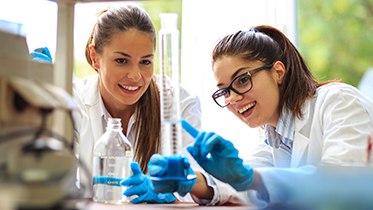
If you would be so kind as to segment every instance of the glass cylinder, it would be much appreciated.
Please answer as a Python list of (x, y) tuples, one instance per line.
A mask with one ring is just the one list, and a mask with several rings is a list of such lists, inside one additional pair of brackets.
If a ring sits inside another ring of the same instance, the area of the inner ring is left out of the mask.
[[(179, 88), (180, 79), (179, 66), (180, 66), (179, 59), (179, 32), (177, 28), (177, 14), (173, 13), (160, 13), (161, 24), (161, 28), (159, 31), (159, 45), (160, 63), (161, 85), (160, 89), (161, 95), (160, 94), (161, 116), (161, 141), (162, 139), (161, 153), (166, 156), (177, 155), (181, 153), (181, 143), (182, 139), (181, 132)], [(171, 78), (173, 88), (168, 90), (167, 86), (167, 77)]]
[(114, 119), (109, 118), (106, 131), (95, 144), (94, 149), (93, 172), (93, 200), (96, 202), (118, 204), (130, 202), (130, 199), (122, 194), (129, 187), (124, 187), (120, 186), (120, 181), (125, 178), (131, 176), (131, 169), (130, 165), (133, 159), (133, 149), (131, 144), (123, 133), (121, 123), (121, 119), (113, 118)]

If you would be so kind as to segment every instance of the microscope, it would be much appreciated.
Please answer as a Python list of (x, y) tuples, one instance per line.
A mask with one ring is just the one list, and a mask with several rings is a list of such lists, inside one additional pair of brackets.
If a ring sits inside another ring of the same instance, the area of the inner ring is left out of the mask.
[(74, 123), (71, 112), (79, 109), (70, 95), (63, 89), (53, 85), (53, 63), (33, 61), (29, 54), (25, 36), (22, 31), (22, 25), (5, 21), (0, 23), (0, 144), (0, 195), (7, 195), (9, 204), (14, 209), (66, 209), (67, 200), (78, 198), (82, 194), (76, 186), (76, 176), (78, 163), (74, 150), (73, 136), (56, 131), (54, 122), (58, 121), (57, 116), (65, 115), (68, 120), (67, 127), (72, 133)]

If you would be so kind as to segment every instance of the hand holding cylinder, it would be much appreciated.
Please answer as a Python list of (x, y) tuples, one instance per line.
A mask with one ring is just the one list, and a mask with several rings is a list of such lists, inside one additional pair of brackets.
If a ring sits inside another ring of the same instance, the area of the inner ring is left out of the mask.
[(196, 176), (194, 172), (190, 166), (189, 162), (187, 158), (183, 156), (176, 156), (166, 157), (159, 154), (154, 154), (151, 158), (148, 165), (150, 177), (151, 181), (152, 181), (151, 186), (154, 192), (164, 192), (162, 193), (170, 192), (168, 193), (177, 192), (181, 196), (185, 196), (193, 187), (196, 182)]

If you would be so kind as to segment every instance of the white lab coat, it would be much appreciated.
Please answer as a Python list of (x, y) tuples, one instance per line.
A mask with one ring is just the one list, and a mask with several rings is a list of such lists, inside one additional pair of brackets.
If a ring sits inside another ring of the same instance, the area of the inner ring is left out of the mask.
[[(96, 142), (102, 135), (105, 131), (102, 122), (102, 116), (103, 114), (100, 108), (99, 99), (99, 76), (97, 75), (89, 76), (79, 81), (74, 82), (73, 87), (73, 92), (74, 98), (79, 107), (88, 115), (88, 117), (76, 112), (74, 116), (75, 124), (74, 134), (76, 139), (75, 147), (76, 151), (79, 155), (79, 159), (86, 165), (90, 176), (92, 176), (93, 158), (93, 153), (94, 145)], [(184, 88), (180, 87), (180, 108), (181, 118), (186, 120), (193, 126), (199, 130), (201, 126), (201, 110), (199, 98), (191, 96)], [(192, 165), (197, 165), (186, 150), (185, 147), (193, 142), (194, 138), (190, 136), (187, 132), (183, 130), (182, 137), (183, 154), (188, 157)], [(135, 146), (135, 136), (136, 130), (132, 127), (135, 121), (134, 115), (132, 115), (129, 122), (126, 136), (133, 146)], [(88, 181), (85, 171), (81, 167), (79, 171), (80, 175), (80, 182), (89, 188), (85, 192), (85, 197), (92, 197), (92, 192), (91, 185)], [(172, 81), (167, 77), (167, 88), (172, 88)], [(160, 83), (160, 76), (155, 75), (158, 87)]]
[(287, 196), (296, 189), (301, 186), (302, 181), (306, 179), (316, 172), (316, 167), (325, 164), (334, 164), (339, 165), (354, 164), (363, 162), (363, 157), (366, 153), (367, 141), (368, 136), (373, 130), (373, 102), (355, 88), (349, 85), (341, 83), (332, 83), (320, 87), (312, 99), (307, 100), (302, 108), (303, 118), (295, 120), (295, 134), (291, 158), (284, 151), (270, 147), (264, 141), (264, 137), (260, 138), (258, 146), (254, 150), (251, 158), (243, 162), (252, 166), (260, 173), (260, 175), (269, 193), (267, 202), (257, 198), (257, 193), (252, 190), (238, 193), (229, 185), (216, 180), (215, 196), (213, 204), (220, 204), (228, 202), (237, 202), (254, 204), (259, 207), (284, 206), (292, 203), (292, 198)]

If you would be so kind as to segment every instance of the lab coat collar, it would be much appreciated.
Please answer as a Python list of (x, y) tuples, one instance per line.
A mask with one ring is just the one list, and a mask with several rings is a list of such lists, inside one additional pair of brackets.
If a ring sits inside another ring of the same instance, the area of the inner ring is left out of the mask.
[(113, 118), (112, 117), (108, 111), (107, 110), (104, 104), (102, 97), (100, 93), (100, 89), (98, 86), (97, 90), (96, 94), (97, 94), (98, 101), (98, 105), (100, 108), (101, 120), (103, 130), (106, 131), (107, 123), (109, 118)]
[(295, 125), (295, 132), (299, 132), (305, 125), (307, 122), (309, 118), (310, 111), (311, 105), (311, 100), (307, 99), (304, 103), (303, 108), (302, 106), (301, 112), (303, 115), (302, 119), (295, 117), (296, 122)]
[(294, 137), (293, 148), (291, 166), (294, 167), (299, 167), (299, 166), (304, 164), (306, 160), (305, 159), (307, 154), (307, 150), (309, 143), (309, 130), (306, 125), (310, 116), (311, 100), (306, 100), (301, 111), (302, 111), (303, 117), (302, 119), (295, 117), (295, 135)]
[(99, 79), (99, 75), (97, 74), (90, 76), (84, 78), (83, 82), (85, 83), (84, 86), (84, 90), (81, 92), (83, 92), (85, 96), (83, 100), (84, 104), (87, 106), (94, 106), (99, 103), (99, 98), (97, 97), (97, 93), (99, 90), (99, 83), (100, 85)]

